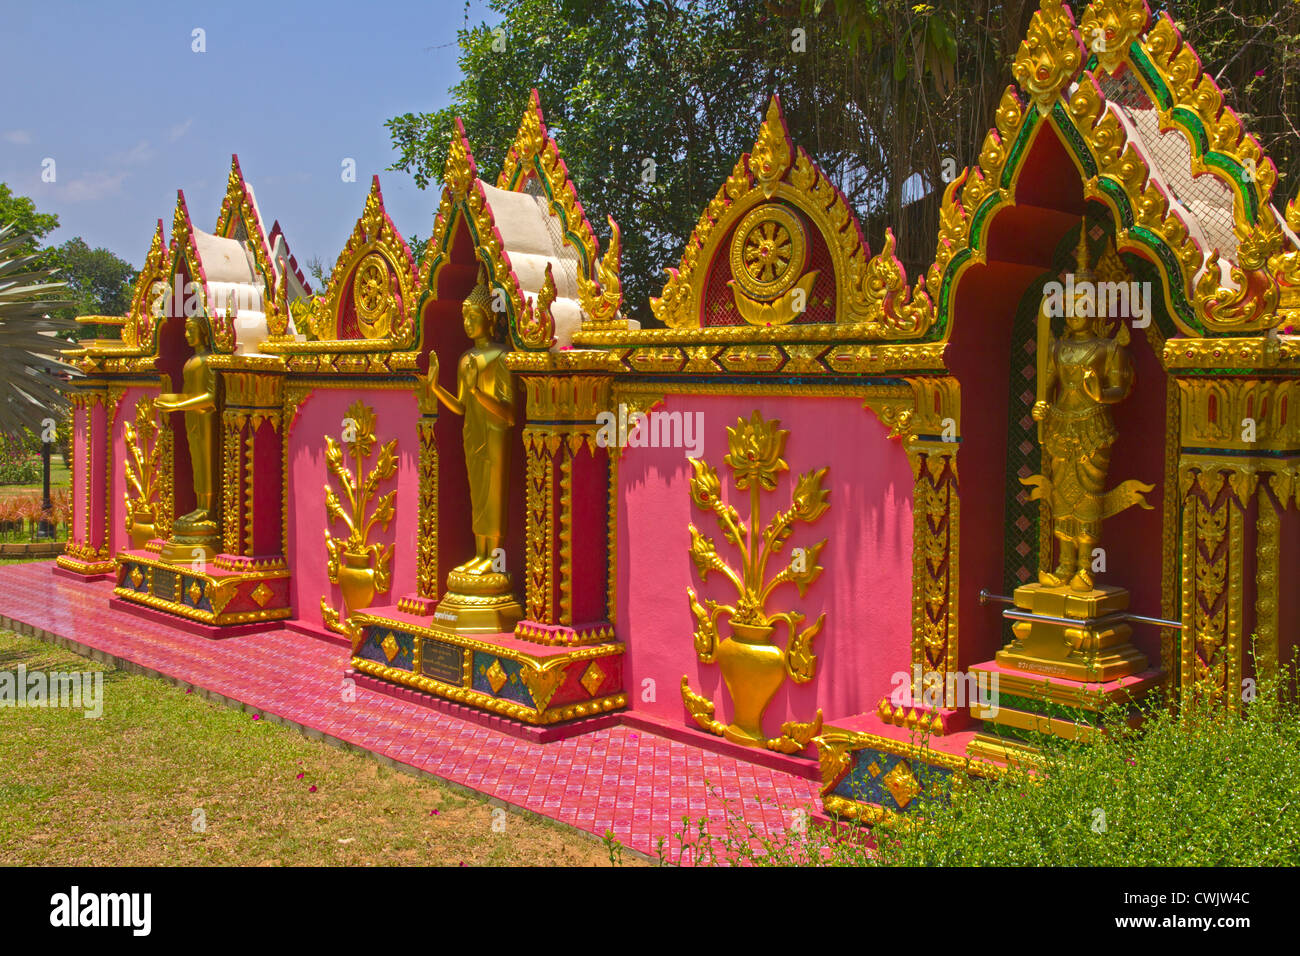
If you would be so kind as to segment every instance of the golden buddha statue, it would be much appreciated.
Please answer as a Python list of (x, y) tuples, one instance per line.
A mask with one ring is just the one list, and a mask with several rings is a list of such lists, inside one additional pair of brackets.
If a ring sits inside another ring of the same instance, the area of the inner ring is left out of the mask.
[(165, 560), (190, 561), (196, 549), (208, 557), (215, 555), (218, 537), (215, 465), (218, 459), (217, 398), (216, 372), (210, 366), (212, 343), (207, 324), (201, 316), (192, 316), (186, 319), (185, 339), (195, 352), (182, 367), (182, 392), (162, 394), (155, 400), (155, 407), (164, 412), (183, 412), (191, 464), (192, 482), (196, 503), (195, 510), (174, 520), (173, 538), (163, 550)]
[(431, 352), (429, 374), (420, 377), (423, 405), (435, 398), (453, 413), (463, 417), (463, 444), (470, 489), (475, 555), (451, 571), (448, 577), (448, 592), (438, 606), (438, 617), (456, 630), (471, 633), (493, 633), (512, 630), (523, 610), (511, 593), (511, 579), (500, 560), (506, 533), (512, 430), (515, 423), (515, 377), (502, 360), (509, 350), (492, 338), (494, 320), (484, 273), (480, 270), (479, 281), (462, 306), (465, 333), (473, 343), (458, 359), (457, 391), (454, 395), (438, 383), (437, 355)]
[(1030, 498), (1046, 498), (1051, 515), (1053, 535), (1059, 545), (1059, 561), (1055, 570), (1039, 569), (1039, 583), (1051, 587), (1069, 586), (1072, 591), (1093, 591), (1093, 550), (1099, 542), (1102, 520), (1132, 505), (1148, 506), (1141, 495), (1152, 486), (1129, 480), (1108, 494), (1105, 490), (1113, 444), (1118, 436), (1109, 407), (1128, 398), (1136, 378), (1128, 352), (1129, 330), (1122, 317), (1112, 338), (1106, 316), (1099, 316), (1095, 277), (1088, 263), (1086, 236), (1081, 232), (1074, 282), (1077, 298), (1064, 308), (1065, 333), (1059, 338), (1051, 338), (1049, 296), (1045, 296), (1039, 310), (1040, 374), (1032, 416), (1038, 423), (1045, 474), (1022, 480), (1036, 487)]

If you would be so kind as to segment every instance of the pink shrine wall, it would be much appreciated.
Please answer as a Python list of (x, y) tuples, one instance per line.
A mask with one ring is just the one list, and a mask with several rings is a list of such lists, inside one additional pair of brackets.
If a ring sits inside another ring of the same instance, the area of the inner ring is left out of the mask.
[(73, 415), (73, 456), (72, 499), (73, 529), (71, 537), (88, 545), (92, 542), (88, 535), (87, 523), (89, 519), (86, 504), (86, 489), (91, 463), (87, 453), (90, 437), (90, 412), (84, 408), (77, 408)]
[[(125, 425), (134, 425), (137, 402), (144, 397), (156, 397), (161, 390), (156, 387), (132, 387), (123, 393), (117, 406), (112, 429), (111, 494), (108, 504), (110, 509), (109, 530), (110, 553), (114, 554), (131, 547), (131, 541), (125, 525), (126, 513), (125, 495), (128, 489), (126, 478), (126, 462), (128, 454), (125, 436)], [(184, 432), (180, 437), (184, 442)]]
[[(819, 559), (825, 570), (802, 599), (793, 583), (774, 589), (765, 608), (770, 612), (797, 609), (805, 615), (804, 628), (825, 611), (826, 623), (812, 643), (818, 659), (815, 679), (801, 686), (787, 679), (764, 714), (765, 730), (775, 737), (783, 720), (811, 720), (819, 706), (829, 721), (872, 709), (891, 687), (890, 675), (910, 666), (912, 576), (912, 474), (904, 451), (859, 398), (670, 395), (654, 411), (703, 413), (703, 459), (718, 470), (723, 496), (749, 522), (749, 491), (738, 492), (723, 458), (728, 452), (726, 428), (759, 409), (765, 419), (777, 418), (790, 433), (784, 455), (790, 470), (779, 475), (776, 490), (760, 494), (760, 520), (764, 525), (776, 510), (789, 508), (793, 483), (806, 471), (828, 466), (829, 509), (813, 524), (798, 522), (780, 555), (769, 563), (769, 578), (788, 562), (791, 549), (829, 540)], [(724, 561), (738, 568), (738, 553), (723, 537), (712, 514), (701, 511), (690, 502), (688, 451), (681, 448), (625, 448), (618, 468), (618, 555), (617, 634), (627, 645), (629, 708), (692, 727), (678, 691), (684, 673), (694, 690), (716, 701), (718, 719), (730, 721), (731, 704), (718, 665), (698, 663), (691, 638), (695, 625), (685, 589), (693, 586), (700, 598), (735, 604), (736, 593), (729, 580), (715, 572), (702, 584), (689, 553), (691, 523), (714, 540)], [(645, 700), (646, 680), (654, 680), (654, 700)], [(784, 647), (787, 629), (779, 624), (775, 637)], [(720, 638), (730, 634), (725, 616), (719, 622)]]
[[(393, 477), (379, 484), (376, 497), (396, 488), (395, 517), (386, 530), (376, 522), (367, 541), (393, 545), (391, 589), (375, 596), (375, 606), (396, 604), (398, 598), (415, 590), (418, 543), (419, 478), (418, 410), (412, 390), (317, 388), (303, 401), (288, 436), (288, 526), (287, 559), (292, 572), (291, 599), (295, 616), (311, 625), (322, 626), (320, 599), (324, 595), (335, 609), (343, 610), (340, 586), (330, 583), (327, 571), (325, 485), (337, 486), (336, 480), (328, 472), (325, 459), (325, 435), (331, 435), (340, 440), (348, 407), (358, 399), (374, 409), (376, 418), (376, 441), (370, 457), (363, 464), (368, 473), (384, 443), (397, 438), (398, 470)], [(346, 535), (346, 527), (341, 520), (327, 525), (334, 536)]]
[(87, 434), (89, 438), (89, 452), (87, 459), (89, 466), (86, 470), (87, 478), (90, 482), (90, 511), (86, 525), (86, 543), (98, 548), (106, 543), (104, 526), (106, 486), (104, 470), (108, 465), (105, 461), (106, 449), (107, 411), (103, 404), (96, 404), (91, 408)]

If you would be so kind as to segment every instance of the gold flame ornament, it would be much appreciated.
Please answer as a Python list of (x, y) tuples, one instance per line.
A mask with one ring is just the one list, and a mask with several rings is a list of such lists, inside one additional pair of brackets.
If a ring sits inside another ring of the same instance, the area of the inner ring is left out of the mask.
[[(326, 464), (341, 489), (342, 496), (329, 485), (325, 485), (327, 525), (324, 533), (329, 556), (327, 568), (329, 580), (341, 586), (345, 615), (371, 605), (376, 593), (388, 592), (391, 582), (392, 546), (368, 542), (369, 534), (377, 522), (386, 531), (395, 514), (396, 489), (380, 496), (370, 508), (380, 483), (394, 476), (397, 470), (396, 438), (380, 447), (372, 468), (367, 472), (364, 464), (374, 451), (376, 415), (373, 408), (355, 400), (348, 409), (341, 444), (331, 436), (326, 436)], [(358, 635), (322, 595), (321, 608), (323, 621), (329, 629), (353, 637), (355, 652)], [(334, 537), (328, 525), (341, 520), (348, 531), (346, 537)], [(352, 468), (348, 468), (347, 457), (352, 459)]]
[[(690, 524), (691, 556), (703, 581), (710, 572), (719, 572), (735, 586), (739, 600), (732, 606), (708, 599), (701, 603), (693, 587), (686, 590), (695, 621), (694, 646), (701, 663), (718, 662), (733, 703), (733, 721), (728, 726), (713, 718), (714, 703), (690, 690), (688, 676), (682, 678), (682, 697), (687, 710), (702, 728), (738, 743), (792, 753), (802, 750), (822, 728), (821, 709), (811, 723), (785, 722), (780, 737), (766, 738), (762, 729), (762, 714), (787, 676), (798, 684), (813, 680), (817, 660), (811, 643), (826, 622), (823, 612), (811, 626), (798, 630), (806, 616), (795, 610), (771, 613), (764, 610), (771, 593), (781, 584), (793, 582), (802, 598), (824, 569), (817, 561), (828, 539), (792, 550), (786, 566), (768, 579), (766, 570), (773, 555), (782, 551), (797, 522), (814, 523), (827, 511), (829, 491), (823, 487), (827, 467), (805, 472), (795, 481), (790, 508), (774, 513), (760, 532), (760, 494), (775, 489), (778, 475), (789, 468), (782, 455), (790, 432), (779, 428), (779, 420), (764, 420), (756, 409), (748, 421), (742, 418), (728, 430), (729, 452), (725, 457), (737, 491), (750, 491), (750, 520), (745, 523), (735, 507), (722, 501), (719, 474), (708, 462), (691, 458), (690, 495), (695, 506), (714, 515), (726, 541), (740, 551), (739, 571), (720, 556), (713, 540)], [(790, 636), (785, 649), (773, 641), (773, 633), (778, 623), (785, 623)], [(731, 634), (720, 640), (717, 621), (725, 613)]]

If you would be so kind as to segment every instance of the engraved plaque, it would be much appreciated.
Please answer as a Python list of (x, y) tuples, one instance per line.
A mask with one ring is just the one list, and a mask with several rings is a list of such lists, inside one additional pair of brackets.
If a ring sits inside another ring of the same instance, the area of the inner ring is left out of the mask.
[(451, 644), (425, 638), (422, 645), (421, 658), (421, 670), (424, 675), (458, 687), (464, 685), (464, 657), (466, 650)]
[(176, 602), (176, 591), (178, 575), (174, 572), (155, 568), (152, 572), (153, 591), (156, 597), (171, 602)]

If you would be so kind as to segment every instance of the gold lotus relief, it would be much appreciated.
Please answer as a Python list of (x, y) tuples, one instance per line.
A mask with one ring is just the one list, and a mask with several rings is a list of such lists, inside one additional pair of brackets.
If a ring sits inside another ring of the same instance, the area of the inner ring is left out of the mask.
[[(376, 594), (390, 589), (393, 546), (370, 542), (369, 538), (376, 524), (386, 531), (395, 515), (396, 489), (379, 496), (379, 484), (392, 478), (397, 473), (396, 438), (379, 447), (373, 466), (367, 470), (366, 463), (376, 448), (376, 416), (373, 408), (358, 400), (348, 407), (342, 443), (326, 435), (326, 465), (339, 487), (325, 486), (327, 524), (324, 532), (328, 555), (327, 572), (330, 581), (340, 585), (344, 606), (342, 616), (322, 595), (320, 603), (323, 622), (327, 628), (350, 637), (355, 650), (363, 633), (348, 620), (352, 613), (370, 606)], [(335, 536), (329, 528), (336, 522), (342, 522), (347, 534)]]
[[(690, 690), (688, 677), (683, 675), (681, 691), (686, 709), (702, 728), (740, 744), (793, 753), (803, 749), (822, 727), (821, 709), (810, 723), (786, 722), (779, 737), (767, 738), (762, 729), (763, 712), (787, 677), (798, 683), (808, 683), (815, 676), (816, 660), (811, 643), (825, 623), (824, 612), (810, 627), (799, 629), (806, 616), (795, 610), (768, 612), (765, 607), (772, 592), (783, 583), (794, 583), (802, 598), (824, 569), (817, 561), (827, 541), (791, 549), (789, 563), (773, 576), (766, 573), (771, 558), (783, 549), (798, 522), (813, 523), (827, 511), (829, 490), (822, 487), (828, 468), (807, 471), (795, 481), (789, 510), (777, 511), (760, 530), (760, 492), (775, 490), (778, 474), (789, 469), (782, 455), (790, 432), (779, 428), (779, 420), (764, 420), (757, 410), (748, 421), (742, 418), (728, 431), (729, 453), (725, 458), (738, 492), (750, 491), (750, 516), (747, 524), (735, 507), (722, 501), (719, 473), (703, 460), (691, 459), (690, 495), (695, 506), (714, 515), (726, 541), (740, 551), (740, 567), (736, 570), (721, 557), (713, 540), (689, 524), (691, 556), (703, 581), (710, 572), (719, 572), (733, 584), (739, 598), (733, 606), (710, 599), (700, 601), (693, 587), (686, 590), (697, 627), (692, 637), (699, 662), (719, 664), (732, 701), (733, 718), (729, 726), (714, 718), (714, 703)], [(772, 638), (779, 624), (784, 624), (790, 635), (784, 648)], [(726, 615), (731, 635), (720, 638), (717, 619)]]
[(128, 491), (124, 493), (126, 529), (131, 538), (132, 547), (137, 550), (143, 549), (148, 541), (156, 536), (156, 525), (160, 517), (162, 465), (160, 456), (165, 444), (156, 417), (154, 400), (147, 396), (140, 399), (136, 406), (134, 425), (127, 423), (122, 427), (126, 452), (124, 465)]
[(781, 204), (764, 204), (750, 211), (737, 226), (730, 246), (730, 265), (733, 278), (729, 282), (737, 309), (748, 324), (757, 326), (784, 325), (807, 310), (818, 271), (806, 272), (810, 245), (806, 227), (798, 214)]

